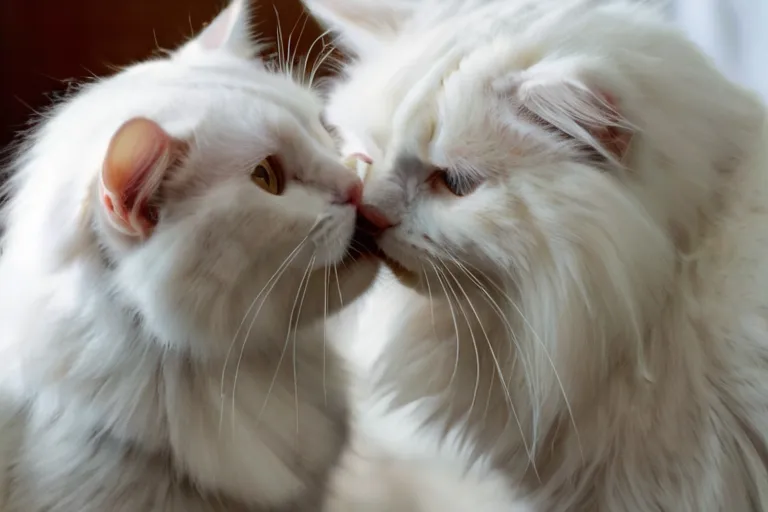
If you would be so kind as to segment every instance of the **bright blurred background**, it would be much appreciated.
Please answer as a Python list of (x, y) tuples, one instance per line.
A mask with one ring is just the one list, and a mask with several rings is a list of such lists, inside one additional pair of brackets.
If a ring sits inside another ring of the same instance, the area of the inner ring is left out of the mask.
[(768, 0), (671, 0), (670, 12), (675, 20), (690, 36), (696, 42), (713, 57), (722, 70), (735, 80), (757, 91), (768, 101)]

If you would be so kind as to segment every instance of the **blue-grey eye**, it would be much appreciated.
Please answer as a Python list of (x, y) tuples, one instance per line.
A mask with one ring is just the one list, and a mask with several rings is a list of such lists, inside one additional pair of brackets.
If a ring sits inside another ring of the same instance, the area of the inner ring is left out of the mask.
[(447, 170), (440, 170), (433, 173), (433, 178), (437, 184), (443, 187), (456, 196), (462, 197), (470, 194), (480, 186), (480, 181), (460, 173)]

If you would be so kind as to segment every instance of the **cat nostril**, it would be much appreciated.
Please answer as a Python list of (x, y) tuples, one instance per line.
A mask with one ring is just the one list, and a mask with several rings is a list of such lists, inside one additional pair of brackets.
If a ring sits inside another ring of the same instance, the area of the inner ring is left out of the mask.
[(380, 210), (374, 206), (362, 204), (358, 206), (358, 213), (378, 231), (382, 232), (387, 229), (394, 226), (394, 223)]

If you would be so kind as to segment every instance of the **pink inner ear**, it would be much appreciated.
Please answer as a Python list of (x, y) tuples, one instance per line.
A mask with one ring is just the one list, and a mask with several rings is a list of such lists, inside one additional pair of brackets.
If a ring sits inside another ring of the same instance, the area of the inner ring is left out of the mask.
[(213, 50), (224, 47), (232, 36), (240, 17), (244, 15), (243, 0), (233, 0), (203, 31), (199, 36), (198, 40), (203, 47), (209, 50)]
[(150, 200), (158, 189), (165, 173), (171, 162), (173, 140), (156, 122), (143, 118), (134, 118), (121, 126), (111, 140), (101, 172), (101, 191), (102, 203), (113, 226), (124, 234), (146, 238), (157, 223), (157, 213), (150, 204)]
[(515, 85), (518, 89), (522, 103), (520, 109), (527, 112), (533, 121), (554, 128), (567, 136), (587, 145), (604, 157), (615, 163), (620, 162), (628, 149), (632, 136), (632, 131), (629, 124), (621, 114), (617, 100), (609, 93), (600, 90), (596, 92), (584, 86), (561, 80), (532, 80)]
[(628, 149), (632, 135), (631, 131), (625, 128), (621, 127), (621, 116), (618, 109), (618, 104), (614, 96), (606, 92), (602, 91), (597, 94), (597, 98), (602, 101), (601, 107), (606, 111), (606, 115), (613, 120), (615, 124), (606, 126), (594, 127), (589, 130), (598, 142), (602, 144), (605, 149), (620, 159), (622, 158)]
[(205, 29), (204, 33), (200, 36), (200, 42), (205, 49), (216, 49), (222, 46), (228, 35), (228, 29), (227, 25), (219, 21), (215, 21)]

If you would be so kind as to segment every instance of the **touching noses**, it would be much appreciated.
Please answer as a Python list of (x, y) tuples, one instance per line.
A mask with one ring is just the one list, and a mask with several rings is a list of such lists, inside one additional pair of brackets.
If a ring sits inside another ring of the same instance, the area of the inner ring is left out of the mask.
[(359, 208), (361, 204), (362, 199), (363, 187), (363, 183), (358, 178), (352, 185), (347, 188), (345, 193), (342, 194), (342, 204), (349, 204)]
[(375, 236), (379, 235), (389, 228), (394, 226), (394, 223), (380, 210), (372, 205), (361, 203), (358, 207), (358, 211), (359, 215), (372, 233), (371, 234)]

